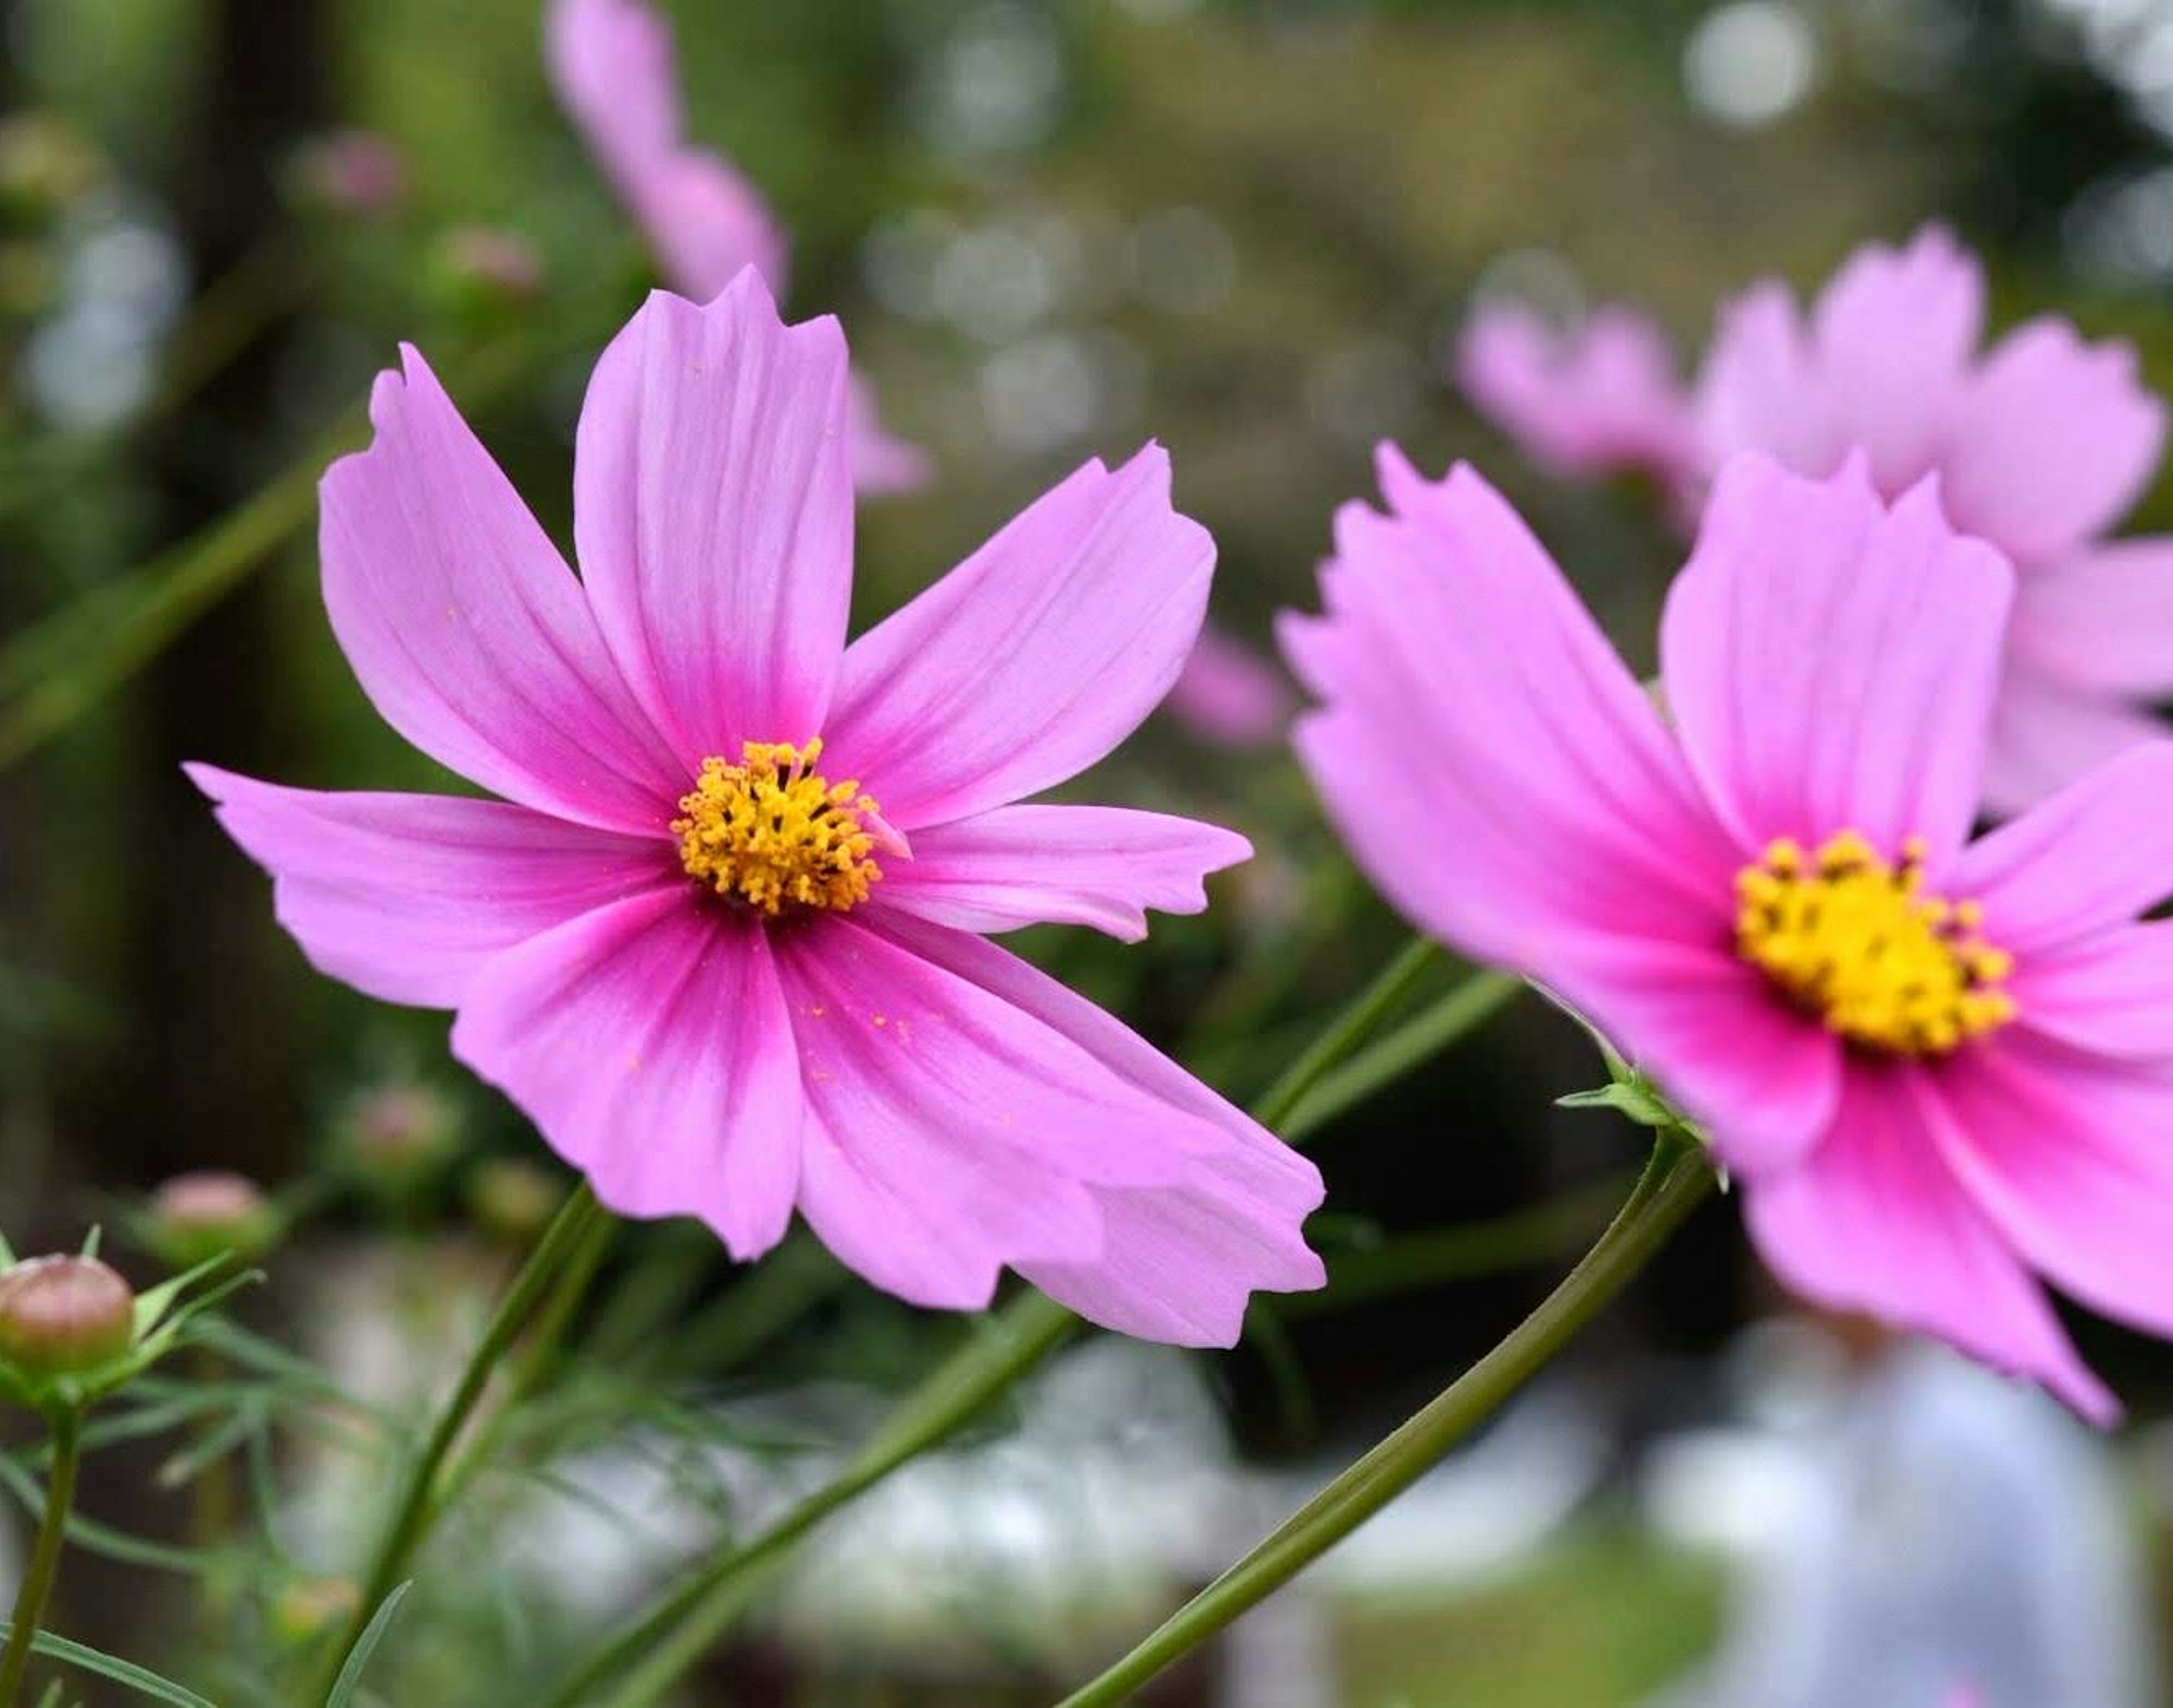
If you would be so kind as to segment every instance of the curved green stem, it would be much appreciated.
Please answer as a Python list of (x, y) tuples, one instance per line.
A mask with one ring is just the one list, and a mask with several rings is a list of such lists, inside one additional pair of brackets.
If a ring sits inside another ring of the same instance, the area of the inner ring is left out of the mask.
[(1480, 1025), (1525, 988), (1520, 980), (1509, 974), (1484, 970), (1474, 973), (1436, 1002), (1329, 1072), (1322, 1073), (1297, 1099), (1277, 1129), (1289, 1143), (1298, 1145), (1335, 1118), (1432, 1058)]
[(329, 1650), (322, 1678), (309, 1700), (321, 1700), (381, 1603), (407, 1573), (407, 1567), (429, 1533), (439, 1510), (437, 1485), (446, 1460), (480, 1402), (492, 1375), (512, 1346), (546, 1290), (572, 1255), (589, 1241), (590, 1226), (606, 1215), (585, 1181), (570, 1193), (500, 1300), (423, 1449), (409, 1467), (390, 1522), (375, 1552), (356, 1613), (337, 1644)]
[[(545, 1708), (646, 1708), (702, 1657), (737, 1615), (754, 1576), (820, 1522), (922, 1452), (939, 1444), (1029, 1371), (1081, 1323), (1072, 1313), (1039, 1294), (1027, 1294), (999, 1312), (985, 1330), (904, 1398), (878, 1436), (842, 1474), (750, 1541), (699, 1565), (665, 1596), (580, 1659), (546, 1702)], [(1439, 952), (1422, 938), (1406, 946), (1259, 1100), (1251, 1113), (1271, 1128), (1302, 1103), (1411, 989)]]
[(54, 1585), (75, 1486), (79, 1453), (80, 1412), (72, 1409), (55, 1412), (51, 1418), (52, 1464), (42, 1517), (30, 1564), (18, 1592), (5, 1651), (0, 1653), (0, 1708), (13, 1708), (19, 1696), (37, 1632)]
[(1696, 1142), (1679, 1133), (1663, 1130), (1645, 1173), (1616, 1217), (1569, 1276), (1517, 1329), (1442, 1393), (1384, 1440), (1113, 1667), (1064, 1700), (1059, 1708), (1089, 1708), (1129, 1700), (1140, 1687), (1260, 1601), (1392, 1501), (1513, 1395), (1631, 1278), (1717, 1183)]

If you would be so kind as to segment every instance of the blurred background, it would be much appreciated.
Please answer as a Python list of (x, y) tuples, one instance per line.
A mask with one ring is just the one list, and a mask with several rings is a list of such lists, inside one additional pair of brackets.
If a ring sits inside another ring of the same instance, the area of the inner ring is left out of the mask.
[[(861, 506), (858, 617), (887, 612), (1081, 459), (1166, 442), (1179, 500), (1221, 542), (1216, 622), (1264, 659), (1275, 609), (1308, 603), (1335, 506), (1372, 492), (1371, 447), (1394, 437), (1429, 471), (1469, 457), (1512, 494), (1641, 667), (1679, 545), (1646, 495), (1550, 484), (1459, 402), (1446, 353), (1475, 292), (1508, 287), (1563, 313), (1616, 296), (1649, 305), (1694, 354), (1719, 297), (1766, 273), (1813, 286), (1855, 245), (1945, 218), (1986, 256), (1999, 322), (2050, 306), (2138, 343), (2154, 382), (2173, 387), (2173, 6), (2160, 0), (1569, 0), (1421, 4), (1172, 0), (728, 6), (670, 0), (693, 137), (740, 164), (794, 234), (793, 310), (839, 312), (892, 428), (936, 461), (926, 490)], [(444, 1016), (388, 1010), (312, 974), (272, 919), (266, 886), (178, 773), (187, 758), (318, 787), (445, 787), (368, 709), (333, 644), (315, 589), (313, 486), (401, 339), (421, 345), (522, 493), (564, 540), (573, 421), (593, 355), (651, 283), (644, 251), (544, 82), (536, 0), (0, 0), (0, 1222), (21, 1249), (65, 1245), (181, 1169), (239, 1169), (308, 1211), (241, 1315), (256, 1334), (323, 1360), (344, 1393), (397, 1410), (427, 1389), (562, 1183), (526, 1123), (448, 1059)], [(1798, 1704), (2142, 1704), (2170, 1593), (2154, 1566), (2173, 1490), (2164, 1355), (2078, 1317), (2082, 1346), (2135, 1406), (2136, 1425), (2102, 1450), (2030, 1397), (1846, 1326), (1788, 1321), (1723, 1203), (1707, 1211), (1524, 1408), (1182, 1678), (1166, 1700), (1248, 1705)], [(1090, 1344), (970, 1444), (886, 1492), (811, 1558), (690, 1702), (1031, 1702), (1127, 1640), (1501, 1335), (1593, 1234), (1642, 1147), (1612, 1115), (1551, 1106), (1604, 1075), (1575, 1027), (1530, 999), (1314, 1140), (1332, 1194), (1314, 1229), (1336, 1279), (1324, 1296), (1266, 1305), (1227, 1358)], [(595, 1380), (468, 1533), (475, 1572), (420, 1597), (387, 1657), (386, 1701), (477, 1703), (670, 1563), (803, 1483), (961, 1331), (874, 1295), (798, 1244), (743, 1276), (691, 1226), (628, 1231), (573, 1344)], [(1260, 856), (1136, 949), (1066, 931), (1017, 940), (1239, 1099), (1258, 1091), (1403, 938), (1336, 849), (1281, 747), (1165, 714), (1092, 780), (1095, 798), (1182, 809), (1247, 831)], [(250, 1644), (306, 1630), (359, 1517), (356, 1464), (283, 1414), (293, 1382), (261, 1372), (262, 1412), (224, 1441), (121, 1443), (93, 1462), (85, 1507), (107, 1529), (71, 1562), (60, 1628), (251, 1701)], [(1841, 1584), (1899, 1630), (1971, 1632), (1914, 1693), (1836, 1695), (1814, 1657), (1850, 1624)], [(256, 1549), (223, 1627), (198, 1632), (172, 1612), (206, 1570), (196, 1479), (213, 1463), (235, 1473)], [(2014, 1655), (2088, 1651), (2113, 1669), (2035, 1674)], [(2163, 482), (2134, 525), (2173, 523)]]

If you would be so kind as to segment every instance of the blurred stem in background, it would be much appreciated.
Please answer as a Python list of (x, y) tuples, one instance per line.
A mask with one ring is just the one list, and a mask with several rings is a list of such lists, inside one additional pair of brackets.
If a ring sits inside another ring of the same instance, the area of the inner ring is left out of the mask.
[(380, 1608), (400, 1582), (444, 1510), (438, 1484), (449, 1456), (483, 1396), (488, 1383), (553, 1284), (597, 1239), (596, 1225), (609, 1225), (608, 1216), (585, 1181), (570, 1193), (500, 1301), (427, 1441), (408, 1469), (389, 1522), (370, 1564), (363, 1596), (342, 1638), (327, 1650), (322, 1679), (305, 1700), (321, 1701)]
[[(835, 1479), (811, 1495), (756, 1537), (696, 1566), (675, 1587), (579, 1660), (547, 1700), (545, 1708), (648, 1708), (698, 1662), (737, 1616), (758, 1581), (758, 1575), (824, 1518), (948, 1437), (1033, 1369), (1080, 1324), (1080, 1318), (1043, 1295), (1030, 1293), (1016, 1299), (899, 1404), (878, 1434)], [(1344, 1103), (1319, 1101), (1316, 1096), (1334, 1069), (1366, 1061), (1358, 1048), (1440, 958), (1437, 946), (1415, 938), (1329, 1026), (1254, 1107), (1253, 1117), (1273, 1130), (1283, 1127), (1313, 1098), (1316, 1128), (1394, 1076), (1378, 1065), (1345, 1077)], [(1484, 973), (1473, 975), (1383, 1044), (1421, 1026), (1437, 1050), (1473, 1029), (1520, 987), (1515, 980)], [(1426, 1058), (1400, 1046), (1395, 1058), (1408, 1070)]]
[(13, 1708), (18, 1699), (35, 1637), (55, 1581), (75, 1487), (79, 1448), (80, 1412), (71, 1408), (57, 1410), (50, 1416), (51, 1466), (41, 1518), (32, 1554), (13, 1606), (11, 1625), (4, 1652), (0, 1652), (0, 1708)]
[(1501, 1344), (1113, 1667), (1065, 1700), (1060, 1708), (1096, 1708), (1130, 1700), (1136, 1690), (1275, 1591), (1400, 1494), (1494, 1413), (1551, 1359), (1626, 1284), (1718, 1183), (1699, 1140), (1679, 1126), (1659, 1129), (1649, 1163), (1630, 1198), (1591, 1250), (1552, 1294)]

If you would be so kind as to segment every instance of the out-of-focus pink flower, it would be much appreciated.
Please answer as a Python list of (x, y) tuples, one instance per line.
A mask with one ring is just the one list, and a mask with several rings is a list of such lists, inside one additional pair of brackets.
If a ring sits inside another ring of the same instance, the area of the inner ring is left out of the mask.
[(524, 300), (536, 296), (543, 284), (543, 261), (535, 245), (521, 233), (501, 228), (470, 225), (450, 229), (439, 239), (438, 260), (456, 285), (503, 300)]
[(227, 829), (274, 876), (277, 914), (320, 969), (387, 1000), (456, 1010), (455, 1053), (521, 1107), (607, 1204), (631, 1215), (698, 1215), (743, 1259), (774, 1246), (796, 1208), (847, 1264), (909, 1301), (980, 1307), (1006, 1264), (1098, 1323), (1184, 1344), (1233, 1341), (1251, 1290), (1313, 1288), (1324, 1278), (1300, 1227), (1323, 1193), (1317, 1170), (1109, 1016), (983, 935), (1043, 921), (1085, 924), (1130, 940), (1146, 933), (1146, 910), (1198, 911), (1204, 876), (1248, 854), (1242, 837), (1180, 817), (1092, 806), (1013, 805), (1094, 764), (1140, 724), (1175, 679), (1202, 619), (1214, 555), (1208, 535), (1171, 509), (1164, 455), (1080, 468), (914, 602), (847, 646), (854, 509), (844, 450), (848, 356), (834, 320), (786, 327), (751, 269), (707, 307), (658, 293), (606, 351), (590, 382), (575, 446), (576, 579), (413, 351), (373, 394), (374, 444), (325, 478), (321, 549), (328, 614), (366, 692), (403, 736), (502, 800), (300, 791), (191, 766)]
[[(644, 0), (554, 0), (546, 23), (546, 62), (558, 96), (643, 232), (668, 283), (687, 296), (705, 302), (722, 292), (744, 267), (754, 267), (780, 300), (785, 295), (790, 244), (785, 230), (755, 187), (722, 155), (688, 144), (668, 26)], [(890, 435), (882, 426), (871, 386), (855, 377), (849, 424), (855, 484), (865, 493), (898, 492), (923, 486), (932, 471), (925, 452)]]
[[(2164, 732), (2145, 704), (2173, 694), (2173, 539), (2107, 544), (2102, 537), (2132, 505), (2159, 460), (2165, 434), (2165, 407), (2138, 385), (2135, 354), (2126, 342), (2086, 343), (2068, 321), (2046, 316), (2025, 323), (1981, 353), (1985, 291), (1981, 267), (1942, 227), (1932, 226), (1900, 250), (1871, 244), (1851, 256), (1804, 314), (1785, 284), (1763, 281), (1724, 306), (1693, 394), (1674, 401), (1693, 425), (1678, 482), (1690, 516), (1711, 476), (1737, 450), (1762, 450), (1802, 474), (1826, 476), (1861, 450), (1877, 490), (1891, 500), (1933, 472), (1953, 525), (1999, 547), (2019, 572), (2009, 656), (1984, 782), (1988, 802), (2001, 812), (2019, 811), (2136, 742)], [(1504, 402), (1502, 382), (1478, 387), (1468, 360), (1464, 380), (1473, 397), (1545, 465), (1576, 473), (1650, 462), (1634, 445), (1608, 438), (1615, 398), (1562, 363), (1515, 408)], [(1502, 310), (1490, 310), (1474, 325), (1475, 340)], [(1563, 458), (1564, 443), (1584, 446), (1582, 462)]]
[(2100, 1423), (2118, 1406), (2072, 1349), (2036, 1276), (2126, 1322), (2173, 1335), (2173, 926), (2134, 922), (2173, 887), (2173, 742), (2139, 745), (2006, 827), (1970, 843), (2014, 574), (1993, 547), (1952, 531), (1929, 480), (1888, 507), (1860, 455), (1821, 481), (1749, 452), (1723, 469), (1661, 628), (1663, 718), (1509, 506), (1465, 467), (1435, 485), (1383, 450), (1388, 515), (1354, 504), (1339, 515), (1320, 618), (1286, 618), (1286, 650), (1322, 707), (1301, 717), (1294, 741), (1345, 840), (1387, 896), (1428, 931), (1561, 991), (1709, 1129), (1715, 1156), (1742, 1181), (1750, 1234), (1773, 1270), (1807, 1297), (1938, 1335), (1994, 1366), (2029, 1375)]
[(1165, 709), (1195, 736), (1216, 745), (1240, 748), (1267, 746), (1280, 741), (1286, 732), (1295, 704), (1290, 685), (1272, 664), (1210, 622), (1204, 625), (1192, 653), (1165, 703)]
[(1696, 472), (1699, 450), (1692, 419), (1663, 335), (1647, 320), (1621, 308), (1602, 308), (1573, 329), (1558, 330), (1522, 304), (1496, 301), (1476, 312), (1459, 343), (1456, 368), (1459, 383), (1475, 404), (1512, 435), (1535, 461), (1556, 473), (1588, 476), (1629, 470), (1649, 475), (1671, 492)]
[(363, 130), (334, 132), (303, 144), (295, 156), (295, 168), (302, 192), (310, 202), (337, 213), (358, 215), (380, 215), (396, 211), (406, 201), (408, 186), (406, 164), (391, 143), (379, 133)]

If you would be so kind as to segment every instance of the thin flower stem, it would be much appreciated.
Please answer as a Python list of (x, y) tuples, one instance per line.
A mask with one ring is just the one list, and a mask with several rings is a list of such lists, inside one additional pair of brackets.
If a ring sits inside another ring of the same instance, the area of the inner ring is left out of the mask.
[[(881, 1433), (844, 1472), (751, 1540), (702, 1563), (665, 1596), (581, 1658), (545, 1703), (545, 1708), (648, 1708), (699, 1660), (739, 1614), (755, 1576), (819, 1522), (919, 1455), (939, 1444), (1027, 1372), (1080, 1324), (1074, 1314), (1040, 1294), (1027, 1294), (1009, 1304), (970, 1342), (901, 1402)], [(1338, 1015), (1318, 1040), (1259, 1098), (1252, 1113), (1267, 1126), (1297, 1107), (1365, 1038), (1431, 965), (1437, 951), (1423, 939), (1412, 943)]]
[(436, 1499), (439, 1476), (451, 1452), (484, 1394), (492, 1375), (512, 1346), (555, 1276), (589, 1238), (591, 1225), (607, 1215), (585, 1181), (569, 1195), (500, 1300), (422, 1451), (408, 1468), (391, 1518), (375, 1553), (354, 1616), (337, 1644), (328, 1649), (322, 1678), (307, 1700), (321, 1701), (379, 1607), (404, 1577), (413, 1558), (427, 1538), (439, 1508)]
[(52, 1465), (43, 1511), (30, 1565), (18, 1592), (5, 1651), (0, 1653), (0, 1708), (13, 1708), (18, 1700), (38, 1630), (53, 1588), (74, 1493), (79, 1453), (80, 1411), (70, 1407), (55, 1411), (51, 1417)]
[(1140, 1688), (1279, 1587), (1393, 1500), (1502, 1406), (1611, 1299), (1717, 1186), (1717, 1177), (1693, 1138), (1673, 1129), (1661, 1131), (1646, 1172), (1612, 1223), (1562, 1284), (1507, 1338), (1109, 1669), (1064, 1700), (1059, 1708), (1090, 1708), (1130, 1700)]
[(1340, 1064), (1318, 1075), (1297, 1100), (1276, 1129), (1287, 1141), (1302, 1148), (1305, 1140), (1339, 1116), (1459, 1040), (1493, 1015), (1525, 987), (1514, 976), (1491, 971), (1474, 972), (1437, 1001)]

